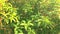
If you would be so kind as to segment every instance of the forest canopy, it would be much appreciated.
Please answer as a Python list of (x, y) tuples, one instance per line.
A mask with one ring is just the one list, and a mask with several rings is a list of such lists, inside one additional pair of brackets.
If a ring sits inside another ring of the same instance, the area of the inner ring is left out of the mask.
[[(6, 25), (10, 25), (7, 27), (14, 27), (13, 32), (14, 30), (14, 34), (60, 34), (60, 0), (0, 0), (0, 21), (3, 25), (4, 26), (6, 27)], [(2, 19), (2, 20), (1, 21), (1, 19)], [(2, 26), (1, 25), (1, 27), (2, 27)]]

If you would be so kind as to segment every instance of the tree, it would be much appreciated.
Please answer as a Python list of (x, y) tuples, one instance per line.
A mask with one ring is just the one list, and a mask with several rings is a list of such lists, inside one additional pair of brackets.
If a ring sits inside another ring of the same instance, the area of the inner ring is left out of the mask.
[[(15, 28), (14, 27), (15, 34), (59, 34), (60, 30), (60, 16), (59, 18), (60, 14), (59, 8), (60, 10), (59, 6), (60, 8), (60, 6), (57, 0), (52, 0), (54, 1), (50, 0), (9, 0), (9, 2), (13, 5), (11, 5), (8, 3), (7, 3), (9, 8), (8, 9), (6, 8), (4, 9), (8, 10), (11, 6), (11, 8), (8, 12), (9, 14), (9, 16), (6, 17), (8, 17), (8, 19), (10, 15), (10, 17), (9, 21), (10, 19), (10, 22), (14, 21), (18, 22), (17, 23), (13, 23)], [(14, 10), (13, 6), (14, 7), (18, 8), (18, 10), (16, 10), (18, 11)], [(7, 19), (7, 18), (4, 18), (4, 20)], [(12, 12), (13, 10), (15, 12)], [(11, 10), (12, 8), (12, 11)], [(10, 11), (10, 12), (9, 13), (9, 11)], [(7, 13), (6, 12), (6, 14), (7, 14)], [(17, 14), (16, 15), (16, 13), (17, 13)], [(12, 17), (13, 16), (15, 17)], [(16, 16), (17, 16), (17, 17), (16, 18)], [(8, 22), (8, 23), (9, 23), (9, 22)]]

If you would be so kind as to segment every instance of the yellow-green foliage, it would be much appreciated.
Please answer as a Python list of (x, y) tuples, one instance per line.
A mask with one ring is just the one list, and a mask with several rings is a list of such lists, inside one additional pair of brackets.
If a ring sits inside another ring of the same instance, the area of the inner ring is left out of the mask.
[[(3, 11), (0, 11), (0, 14), (3, 14), (0, 16), (4, 18), (3, 19), (6, 23), (9, 22), (7, 23), (11, 22), (12, 23), (10, 24), (14, 24), (13, 25), (15, 28), (14, 29), (14, 33), (17, 34), (60, 34), (60, 0), (9, 0), (10, 3), (6, 2), (5, 1), (2, 7), (2, 9)], [(13, 23), (12, 22), (13, 20), (15, 22), (15, 21), (18, 23)], [(15, 9), (18, 8), (18, 10)], [(12, 8), (15, 7), (17, 8)], [(11, 6), (11, 4), (12, 4), (12, 5)], [(1, 10), (1, 7), (0, 9)], [(18, 18), (18, 19), (17, 20), (17, 18)], [(10, 25), (10, 26), (11, 26), (11, 25)]]
[(0, 16), (3, 20), (4, 23), (9, 24), (7, 23), (12, 23), (12, 21), (17, 22), (17, 17), (16, 14), (17, 16), (17, 12), (16, 8), (12, 7), (11, 3), (10, 3), (6, 0), (0, 0)]

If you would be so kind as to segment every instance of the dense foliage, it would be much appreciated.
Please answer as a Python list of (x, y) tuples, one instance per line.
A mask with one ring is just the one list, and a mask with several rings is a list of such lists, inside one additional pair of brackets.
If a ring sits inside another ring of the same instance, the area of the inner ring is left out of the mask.
[(1, 6), (2, 3), (2, 7), (0, 7), (0, 11), (0, 15), (2, 18), (4, 22), (2, 23), (4, 23), (8, 24), (6, 23), (11, 24), (9, 25), (14, 27), (14, 33), (17, 34), (60, 34), (60, 4), (59, 0), (10, 0), (6, 1), (2, 0), (4, 1), (0, 1), (1, 2), (0, 6)]
[[(18, 22), (17, 11), (17, 9), (13, 7), (12, 7), (11, 3), (10, 3), (6, 0), (0, 0), (0, 28), (4, 27), (9, 28), (12, 26), (12, 28), (15, 28), (11, 25), (13, 25), (13, 22), (16, 22), (14, 23)], [(2, 23), (2, 24), (1, 25), (1, 23)]]

